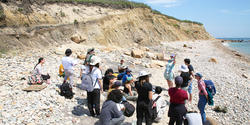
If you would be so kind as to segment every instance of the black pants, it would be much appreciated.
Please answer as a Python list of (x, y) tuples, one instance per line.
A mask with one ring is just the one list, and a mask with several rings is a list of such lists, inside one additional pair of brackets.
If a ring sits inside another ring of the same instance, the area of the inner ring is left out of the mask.
[[(87, 92), (88, 107), (89, 111), (91, 115), (91, 116), (100, 115), (100, 89), (95, 89), (91, 92)], [(94, 109), (95, 107), (95, 111), (94, 113)]]
[(182, 125), (183, 119), (184, 118), (180, 118), (170, 117), (169, 125), (174, 125), (176, 122), (176, 125)]
[(41, 75), (43, 80), (45, 80), (50, 79), (50, 75), (46, 74), (48, 75)]
[(152, 108), (151, 103), (146, 104), (146, 103), (141, 101), (137, 101), (136, 111), (137, 115), (137, 125), (142, 125), (143, 118), (145, 118), (146, 124), (147, 125), (152, 125)]

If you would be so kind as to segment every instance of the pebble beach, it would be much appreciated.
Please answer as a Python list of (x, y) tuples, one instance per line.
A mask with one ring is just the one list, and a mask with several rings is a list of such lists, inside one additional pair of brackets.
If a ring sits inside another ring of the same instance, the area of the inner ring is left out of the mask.
[[(58, 87), (62, 83), (63, 79), (58, 76), (58, 71), (65, 49), (70, 48), (73, 50), (73, 57), (79, 61), (75, 68), (75, 83), (80, 84), (79, 72), (83, 60), (77, 59), (77, 55), (85, 54), (88, 48), (94, 47), (97, 55), (102, 59), (101, 67), (103, 75), (107, 68), (112, 68), (115, 72), (120, 59), (124, 59), (126, 64), (132, 69), (132, 74), (136, 77), (139, 71), (144, 70), (149, 71), (152, 75), (150, 81), (153, 85), (162, 87), (165, 91), (162, 92), (162, 97), (169, 102), (169, 97), (166, 90), (168, 89), (167, 83), (163, 76), (166, 62), (154, 59), (155, 53), (164, 53), (164, 58), (168, 59), (170, 54), (176, 54), (176, 64), (174, 70), (175, 77), (179, 74), (178, 70), (180, 65), (184, 63), (184, 58), (190, 58), (195, 71), (203, 74), (204, 78), (212, 80), (215, 84), (218, 93), (214, 97), (215, 106), (207, 106), (205, 111), (207, 116), (216, 120), (218, 124), (225, 125), (250, 125), (250, 99), (249, 95), (250, 91), (250, 61), (242, 55), (242, 57), (237, 56), (230, 50), (225, 47), (218, 41), (206, 40), (208, 41), (186, 41), (162, 42), (161, 45), (143, 47), (137, 46), (129, 48), (113, 47), (108, 47), (96, 45), (95, 46), (72, 43), (63, 45), (56, 48), (48, 48), (40, 50), (36, 49), (18, 53), (13, 56), (4, 55), (0, 60), (0, 124), (9, 125), (15, 124), (20, 125), (72, 125), (91, 125), (98, 124), (98, 118), (90, 117), (87, 106), (86, 92), (76, 87), (72, 89), (75, 93), (73, 100), (66, 99), (58, 94)], [(39, 57), (45, 57), (45, 68), (51, 77), (51, 84), (48, 84), (46, 88), (37, 92), (27, 92), (22, 90), (28, 86), (27, 82), (27, 78), (37, 62)], [(189, 111), (198, 111), (197, 105), (198, 101), (198, 92), (197, 81), (193, 80), (193, 98), (192, 103), (188, 103), (186, 106)], [(145, 55), (141, 58), (135, 58), (128, 55), (132, 50), (139, 48)], [(218, 113), (212, 110), (216, 106), (223, 106), (227, 107), (227, 113)], [(169, 119), (167, 115), (168, 106), (165, 115), (160, 123), (153, 123), (157, 125), (164, 125), (168, 124)], [(133, 124), (136, 120), (136, 113), (131, 117), (125, 119), (126, 124)], [(101, 104), (106, 100), (105, 93), (101, 94)], [(26, 80), (20, 80), (24, 77)]]

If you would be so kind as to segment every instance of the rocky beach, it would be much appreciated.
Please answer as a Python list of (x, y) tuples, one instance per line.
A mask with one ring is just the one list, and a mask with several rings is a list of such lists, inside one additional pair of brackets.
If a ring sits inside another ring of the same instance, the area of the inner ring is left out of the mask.
[[(58, 75), (58, 71), (65, 49), (70, 48), (73, 50), (73, 57), (78, 60), (78, 64), (75, 68), (75, 83), (80, 84), (79, 74), (81, 65), (84, 61), (78, 58), (83, 58), (88, 48), (94, 47), (96, 50), (96, 55), (102, 59), (101, 69), (104, 74), (107, 68), (112, 68), (115, 72), (120, 59), (124, 59), (126, 64), (133, 70), (133, 74), (135, 79), (141, 69), (153, 73), (150, 81), (153, 85), (165, 88), (162, 95), (169, 102), (169, 97), (166, 90), (168, 86), (166, 81), (163, 76), (166, 62), (161, 61), (163, 58), (168, 59), (171, 53), (177, 54), (177, 63), (174, 69), (174, 75), (180, 74), (178, 71), (180, 65), (184, 63), (184, 58), (190, 58), (195, 71), (202, 73), (205, 79), (210, 79), (214, 81), (218, 93), (214, 96), (215, 106), (206, 106), (206, 112), (207, 116), (216, 120), (218, 124), (225, 125), (250, 125), (249, 105), (250, 81), (250, 62), (235, 55), (224, 47), (223, 47), (219, 41), (207, 40), (198, 40), (194, 41), (186, 41), (164, 42), (156, 46), (138, 46), (124, 48), (117, 46), (85, 45), (85, 44), (68, 43), (57, 47), (50, 47), (42, 49), (35, 49), (17, 53), (14, 56), (4, 55), (0, 59), (0, 124), (13, 125), (11, 124), (24, 125), (43, 125), (47, 124), (54, 125), (90, 125), (98, 123), (98, 118), (90, 117), (88, 111), (86, 103), (86, 92), (76, 87), (73, 88), (75, 95), (73, 99), (66, 99), (58, 94), (58, 86), (64, 81)], [(47, 87), (40, 91), (27, 92), (22, 90), (28, 86), (27, 78), (37, 62), (39, 57), (45, 57), (45, 69), (51, 76), (51, 84), (46, 85)], [(193, 102), (186, 105), (189, 111), (198, 111), (197, 105), (198, 101), (198, 88), (195, 80), (193, 83)], [(218, 113), (212, 110), (216, 106), (223, 106), (227, 107), (227, 113)], [(153, 124), (162, 125), (168, 124), (169, 119), (167, 115), (168, 107), (162, 122)], [(125, 122), (132, 125), (136, 120), (136, 112), (132, 117), (126, 118)], [(102, 92), (101, 101), (101, 105), (106, 98)], [(132, 50), (138, 58), (131, 57)]]

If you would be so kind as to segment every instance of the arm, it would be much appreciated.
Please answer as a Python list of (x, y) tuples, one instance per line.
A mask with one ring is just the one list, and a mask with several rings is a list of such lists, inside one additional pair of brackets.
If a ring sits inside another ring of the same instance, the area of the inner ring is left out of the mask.
[(82, 69), (80, 69), (80, 78), (82, 78)]
[(103, 88), (102, 81), (103, 80), (99, 79), (98, 80), (100, 87), (101, 93), (103, 90)]
[[(201, 90), (206, 97), (207, 97), (208, 94), (204, 85), (206, 83), (204, 83), (202, 80), (200, 84), (199, 82), (201, 89)], [(203, 82), (203, 84), (201, 83)]]
[(132, 96), (133, 96), (131, 88), (131, 85), (127, 84), (125, 86), (127, 87), (129, 91), (129, 95)]
[(149, 96), (149, 100), (153, 100), (152, 99), (153, 92), (151, 91), (149, 91), (149, 95), (147, 96)]

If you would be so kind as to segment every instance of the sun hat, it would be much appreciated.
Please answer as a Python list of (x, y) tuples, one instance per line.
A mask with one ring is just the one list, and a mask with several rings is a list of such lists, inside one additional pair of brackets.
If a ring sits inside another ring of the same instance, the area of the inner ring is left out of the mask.
[(196, 73), (195, 76), (197, 76), (201, 78), (203, 77), (201, 73)]
[(143, 76), (150, 76), (151, 78), (151, 74), (148, 72), (144, 71), (140, 71), (138, 76), (137, 79)]
[(94, 48), (91, 48), (87, 50), (87, 53), (94, 51)]
[(183, 82), (183, 78), (180, 76), (176, 76), (175, 79), (175, 84), (177, 84), (181, 85)]
[(184, 72), (188, 72), (189, 70), (187, 66), (188, 65), (182, 64), (180, 67), (179, 71)]
[(175, 57), (175, 54), (171, 54), (170, 57)]
[(88, 65), (95, 65), (101, 62), (101, 59), (96, 56), (93, 56), (90, 60), (90, 64)]

